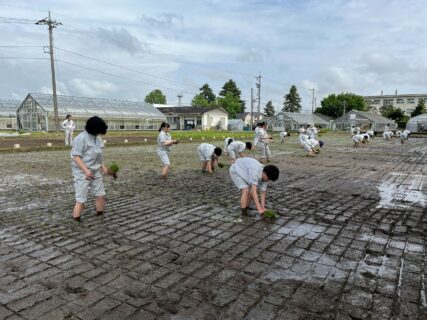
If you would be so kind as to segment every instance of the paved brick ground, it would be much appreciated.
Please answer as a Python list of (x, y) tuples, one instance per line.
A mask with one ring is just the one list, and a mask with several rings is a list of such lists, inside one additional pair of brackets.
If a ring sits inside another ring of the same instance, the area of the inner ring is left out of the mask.
[(427, 205), (427, 139), (412, 139), (402, 147), (397, 141), (387, 142), (377, 139), (359, 149), (352, 148), (348, 137), (325, 136), (326, 147), (317, 158), (305, 158), (294, 137), (285, 144), (273, 144), (274, 161), (281, 169), (281, 178), (269, 188), (268, 203), (282, 215), (272, 223), (257, 219), (241, 219), (237, 211), (239, 197), (224, 168), (210, 178), (191, 167), (198, 165), (194, 144), (178, 145), (171, 156), (175, 168), (168, 182), (158, 180), (159, 165), (153, 147), (110, 148), (106, 152), (107, 161), (114, 160), (124, 166), (118, 181), (105, 180), (109, 204), (106, 216), (95, 217), (93, 205), (89, 205), (80, 225), (70, 219), (73, 198), (68, 153), (64, 151), (10, 154), (1, 154), (2, 172), (0, 179), (0, 319), (304, 319), (427, 319), (426, 285)]

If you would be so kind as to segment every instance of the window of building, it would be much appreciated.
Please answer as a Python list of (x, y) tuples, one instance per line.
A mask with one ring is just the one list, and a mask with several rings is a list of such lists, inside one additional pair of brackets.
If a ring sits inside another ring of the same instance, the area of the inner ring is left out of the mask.
[(124, 125), (120, 125), (119, 128), (120, 130), (124, 130), (125, 128), (125, 126)]
[(407, 103), (415, 103), (415, 98), (407, 98)]
[(140, 129), (140, 126), (139, 125), (135, 125), (135, 129)]
[(9, 124), (6, 124), (6, 128), (11, 129), (12, 128), (12, 124), (11, 123), (7, 123)]
[(380, 104), (380, 101), (382, 100), (378, 99), (374, 99), (373, 101), (372, 99), (372, 104)]
[(404, 99), (400, 98), (398, 98), (397, 100), (396, 98), (396, 103), (399, 104), (403, 104), (404, 103)]
[(393, 105), (394, 99), (384, 99), (383, 101), (383, 105), (386, 106)]

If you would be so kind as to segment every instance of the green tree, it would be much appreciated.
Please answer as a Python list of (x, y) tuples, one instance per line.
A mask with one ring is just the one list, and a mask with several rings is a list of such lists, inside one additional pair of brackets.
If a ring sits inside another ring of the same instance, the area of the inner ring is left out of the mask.
[(219, 106), (225, 109), (229, 114), (229, 118), (234, 119), (236, 118), (236, 113), (240, 111), (241, 105), (239, 98), (235, 96), (231, 93), (227, 93), (224, 97), (219, 97), (217, 102), (218, 106)]
[(380, 110), (381, 114), (385, 117), (393, 120), (397, 123), (399, 128), (403, 128), (405, 127), (408, 120), (409, 120), (409, 116), (405, 115), (403, 110), (399, 108), (396, 108), (391, 105), (389, 106), (385, 106), (380, 108)]
[(216, 97), (209, 85), (206, 83), (199, 89), (200, 91), (199, 95), (200, 94), (202, 95), (204, 99), (210, 103), (215, 103), (216, 99)]
[(296, 85), (292, 85), (290, 89), (289, 94), (284, 95), (284, 101), (282, 111), (287, 112), (300, 112), (302, 108), (301, 103), (301, 99), (297, 91)]
[(315, 109), (315, 113), (319, 113), (325, 115), (335, 118), (342, 116), (346, 112), (353, 110), (367, 111), (367, 107), (363, 98), (364, 97), (351, 93), (341, 93), (337, 95), (331, 94), (325, 98), (321, 102), (321, 107)]
[(414, 117), (423, 114), (427, 112), (426, 110), (425, 101), (423, 98), (420, 98), (417, 106), (411, 114), (411, 117)]
[(273, 117), (275, 113), (275, 110), (271, 100), (269, 101), (268, 101), (264, 109), (264, 114), (268, 117)]
[(219, 94), (219, 96), (224, 98), (228, 93), (232, 94), (233, 96), (238, 98), (241, 105), (239, 111), (237, 112), (244, 112), (245, 108), (245, 101), (241, 100), (241, 91), (237, 86), (235, 82), (231, 79), (225, 83), (222, 89)]
[(215, 103), (211, 103), (205, 99), (203, 95), (200, 93), (196, 95), (192, 98), (191, 106), (196, 107), (209, 107), (213, 105), (215, 105)]
[(157, 89), (156, 89), (152, 91), (145, 97), (144, 101), (147, 103), (156, 104), (167, 104), (166, 97), (162, 92), (161, 90)]

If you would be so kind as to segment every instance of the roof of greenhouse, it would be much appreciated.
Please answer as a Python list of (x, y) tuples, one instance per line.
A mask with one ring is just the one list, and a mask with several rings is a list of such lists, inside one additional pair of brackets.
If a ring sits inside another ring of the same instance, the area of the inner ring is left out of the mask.
[(319, 116), (315, 114), (310, 113), (306, 113), (286, 112), (280, 112), (276, 115), (281, 114), (283, 114), (288, 117), (300, 124), (308, 124), (312, 123), (317, 124), (322, 124), (329, 125), (329, 121), (326, 120)]
[(416, 123), (420, 122), (427, 123), (427, 113), (425, 113), (414, 117), (410, 119), (409, 119), (408, 123)]
[[(108, 99), (81, 97), (59, 95), (57, 96), (58, 106), (58, 110), (61, 116), (62, 115), (70, 114), (76, 116), (89, 116), (96, 115), (102, 117), (111, 117), (132, 118), (139, 117), (163, 119), (164, 115), (150, 104), (144, 102)], [(49, 112), (53, 112), (53, 97), (51, 94), (29, 93), (27, 97), (30, 96), (45, 110)]]
[(371, 121), (375, 123), (395, 123), (395, 121), (391, 119), (389, 119), (380, 115), (369, 112), (362, 111), (356, 110), (352, 110), (350, 111), (344, 115), (336, 119), (337, 122), (347, 122), (349, 121), (348, 116), (350, 113), (354, 113)]
[(22, 101), (16, 100), (14, 100), (0, 99), (0, 116), (1, 116), (5, 117), (16, 116), (16, 112), (21, 102)]

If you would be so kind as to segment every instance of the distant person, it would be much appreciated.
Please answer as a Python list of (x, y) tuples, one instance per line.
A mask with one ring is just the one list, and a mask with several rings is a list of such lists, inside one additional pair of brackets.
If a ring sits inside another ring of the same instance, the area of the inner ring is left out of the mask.
[(72, 146), (73, 140), (73, 132), (75, 128), (75, 124), (70, 114), (69, 113), (66, 117), (66, 118), (62, 123), (62, 127), (65, 131), (65, 145), (68, 146)]
[(170, 168), (170, 162), (169, 158), (170, 146), (179, 142), (173, 139), (169, 133), (170, 129), (170, 125), (164, 121), (159, 128), (159, 134), (157, 140), (158, 146), (157, 153), (163, 165), (161, 177), (162, 179), (166, 179)]
[(390, 131), (390, 127), (387, 123), (384, 128), (384, 132), (389, 132)]
[(219, 158), (222, 154), (222, 149), (211, 144), (205, 143), (203, 143), (198, 146), (197, 151), (199, 158), (202, 163), (202, 171), (205, 172), (212, 174), (214, 170), (215, 164), (218, 164), (218, 160)]
[(286, 137), (290, 136), (290, 133), (285, 132), (287, 131), (282, 131), (282, 133), (281, 131), (279, 135), (280, 137), (280, 142), (283, 143), (285, 142)]
[(234, 141), (233, 138), (229, 137), (227, 137), (226, 139), (225, 137), (224, 144), (224, 148), (223, 150), (225, 155), (227, 155), (227, 148), (230, 143)]
[(258, 137), (258, 148), (261, 154), (261, 158), (260, 162), (263, 163), (265, 159), (267, 161), (265, 162), (270, 162), (271, 154), (268, 144), (272, 141), (272, 137), (268, 134), (267, 129), (267, 124), (266, 122), (262, 122), (259, 130)]
[[(231, 178), (236, 187), (241, 191), (241, 195), (240, 206), (242, 211), (242, 215), (251, 216), (253, 215), (249, 212), (249, 207), (252, 201), (253, 200), (259, 214), (262, 215), (266, 210), (265, 204), (267, 187), (267, 181), (276, 181), (279, 176), (279, 169), (273, 165), (264, 166), (254, 158), (245, 157), (236, 160), (234, 164), (232, 164), (229, 170)], [(258, 196), (258, 188), (260, 188), (260, 199)]]
[(104, 214), (105, 206), (105, 192), (103, 183), (102, 174), (113, 174), (104, 166), (102, 157), (104, 146), (103, 141), (97, 136), (106, 134), (107, 126), (103, 119), (95, 116), (88, 119), (86, 123), (85, 130), (78, 135), (75, 140), (71, 152), (72, 161), (71, 166), (74, 179), (75, 196), (76, 202), (73, 212), (73, 219), (79, 222), (87, 200), (87, 196), (89, 188), (96, 198), (96, 213), (98, 216)]

